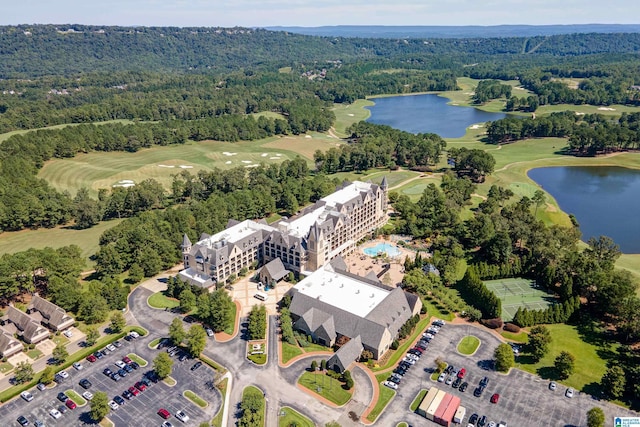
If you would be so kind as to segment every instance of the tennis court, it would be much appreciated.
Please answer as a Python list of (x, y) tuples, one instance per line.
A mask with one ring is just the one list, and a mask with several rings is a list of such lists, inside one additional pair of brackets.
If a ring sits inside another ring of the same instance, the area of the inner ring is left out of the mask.
[(502, 302), (502, 319), (505, 321), (511, 321), (516, 312), (519, 307), (526, 308), (530, 310), (543, 310), (552, 304), (553, 296), (537, 288), (534, 281), (521, 278), (506, 278), (495, 280), (483, 281), (489, 290), (493, 291)]

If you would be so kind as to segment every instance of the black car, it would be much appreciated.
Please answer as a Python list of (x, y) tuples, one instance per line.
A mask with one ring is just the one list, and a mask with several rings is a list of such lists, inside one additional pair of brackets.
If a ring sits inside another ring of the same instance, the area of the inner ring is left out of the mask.
[(480, 427), (484, 427), (486, 425), (487, 421), (487, 420), (486, 416), (483, 415), (478, 421), (477, 426)]
[(68, 409), (66, 406), (67, 405), (61, 405), (57, 408), (58, 410), (61, 414), (62, 414), (66, 413)]
[(122, 378), (118, 373), (112, 373), (110, 377), (111, 377), (111, 379), (117, 382)]
[(119, 369), (117, 373), (122, 377), (126, 377), (128, 375), (127, 371), (123, 370), (125, 369)]
[(67, 401), (68, 397), (64, 392), (61, 392), (57, 394), (57, 399), (63, 403)]
[(89, 389), (92, 385), (92, 383), (87, 379), (82, 379), (79, 383), (79, 385), (85, 389)]
[(413, 365), (409, 364), (411, 363), (405, 362), (404, 361), (400, 363), (399, 366), (404, 367), (402, 368), (408, 369)]
[(393, 372), (403, 376), (404, 375), (406, 374), (407, 370), (400, 367), (397, 367)]
[(120, 396), (118, 395), (119, 396), (116, 396), (112, 399), (119, 405), (124, 405), (126, 401)]
[(17, 418), (17, 422), (21, 425), (23, 426), (27, 426), (29, 423), (29, 421), (23, 416), (21, 416)]
[(479, 385), (484, 388), (485, 387), (488, 385), (489, 381), (488, 377), (485, 376), (480, 382)]
[(138, 363), (134, 361), (127, 365), (130, 366), (133, 370), (137, 370), (140, 367)]
[(134, 339), (129, 335), (127, 335), (123, 338), (127, 341), (129, 342)]
[(103, 370), (103, 374), (107, 376), (111, 376), (113, 373), (110, 368), (106, 368)]
[(151, 386), (151, 382), (145, 377), (144, 377), (139, 381), (142, 383), (147, 387), (150, 387)]
[(423, 354), (419, 351), (414, 349), (412, 349), (408, 351), (408, 353), (413, 354), (420, 357)]
[(159, 378), (155, 371), (148, 371), (145, 375), (151, 382), (156, 383), (159, 381)]
[(125, 390), (122, 394), (123, 397), (129, 400), (129, 399), (133, 398), (133, 394), (128, 390)]
[(401, 380), (402, 377), (396, 376), (390, 376), (387, 380), (396, 384), (400, 384)]
[(475, 413), (471, 415), (468, 421), (470, 424), (474, 424), (475, 425), (479, 417), (477, 413)]
[(184, 353), (181, 353), (179, 357), (179, 361), (181, 362), (187, 359), (188, 358), (188, 354), (183, 352)]
[(464, 382), (464, 384), (463, 382), (461, 386), (460, 384), (459, 391), (461, 392), (465, 392), (468, 387), (468, 382)]
[(453, 382), (452, 386), (453, 388), (457, 388), (461, 385), (462, 381), (462, 379), (460, 378), (455, 378), (457, 379)]
[(123, 369), (128, 373), (134, 372), (133, 371), (134, 369), (128, 364), (126, 365), (125, 365)]
[(455, 370), (455, 369), (454, 365), (448, 365), (444, 372), (448, 374), (452, 374)]
[(192, 371), (197, 370), (201, 365), (202, 367), (202, 362), (200, 361), (199, 361), (195, 363), (191, 368)]
[(474, 396), (476, 397), (480, 397), (482, 394), (485, 388), (482, 386), (478, 386), (474, 391)]

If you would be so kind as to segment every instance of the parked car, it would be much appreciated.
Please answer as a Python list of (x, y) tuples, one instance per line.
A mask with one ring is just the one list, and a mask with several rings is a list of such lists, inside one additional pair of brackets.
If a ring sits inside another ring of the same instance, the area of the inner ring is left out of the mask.
[(59, 392), (57, 395), (57, 399), (62, 402), (64, 403), (68, 400), (68, 396), (63, 392)]
[(117, 382), (121, 379), (120, 375), (117, 373), (112, 373), (110, 377), (111, 377), (111, 379)]
[(108, 402), (109, 407), (113, 410), (117, 410), (119, 408), (119, 404), (117, 403), (113, 400), (112, 400)]
[(113, 402), (114, 401), (120, 406), (124, 405), (126, 402), (122, 397), (118, 395), (113, 398)]
[(132, 373), (134, 369), (132, 368), (130, 364), (129, 365), (125, 365), (125, 367), (123, 369), (128, 373)]
[(76, 408), (77, 406), (75, 402), (71, 399), (68, 399), (65, 403), (66, 407), (72, 410)]
[(65, 414), (68, 410), (68, 409), (65, 405), (61, 405), (57, 408), (58, 410), (61, 414)]
[(120, 348), (122, 345), (122, 344), (119, 340), (115, 340), (117, 341), (113, 342), (113, 344), (116, 348)]
[(475, 413), (471, 415), (468, 421), (470, 423), (468, 424), (473, 424), (475, 426), (479, 418), (479, 415), (476, 413)]
[(448, 375), (444, 372), (440, 374), (437, 381), (440, 382), (444, 382), (446, 380), (447, 376)]
[(457, 376), (457, 377), (461, 379), (464, 378), (464, 377), (466, 373), (466, 369), (462, 368), (458, 371)]
[(462, 382), (462, 378), (458, 377), (459, 378), (456, 378), (452, 385), (453, 388), (459, 388)]
[(124, 368), (126, 365), (126, 363), (122, 361), (119, 360), (115, 362), (115, 365), (120, 369)]
[(54, 408), (50, 410), (49, 413), (54, 419), (58, 419), (63, 415), (56, 409)]
[(92, 355), (87, 356), (86, 360), (90, 362), (91, 363), (92, 363), (96, 362), (97, 358), (95, 355), (91, 354)]
[(427, 332), (428, 333), (423, 333), (422, 336), (425, 340), (431, 341), (434, 337), (432, 334)]
[(145, 377), (144, 377), (139, 381), (144, 384), (147, 388), (151, 386), (151, 382)]
[(82, 364), (78, 362), (74, 362), (73, 365), (73, 367), (77, 370), (82, 370), (83, 368)]
[(139, 338), (140, 335), (135, 331), (131, 331), (129, 335), (130, 336), (135, 339)]
[(155, 371), (148, 371), (145, 375), (151, 382), (156, 383), (160, 380), (160, 379), (156, 373)]
[(468, 387), (468, 382), (464, 382), (460, 385), (459, 390), (461, 392), (465, 392)]
[(478, 386), (474, 391), (474, 396), (476, 397), (480, 397), (482, 394), (484, 390), (484, 387), (482, 386)]
[(65, 379), (69, 378), (69, 374), (64, 370), (63, 370), (59, 372), (58, 371), (58, 375), (64, 379)]
[(173, 427), (173, 424), (167, 421), (164, 421), (161, 425), (161, 427)]
[(147, 387), (144, 383), (140, 382), (136, 382), (138, 383), (135, 383), (135, 387), (140, 391), (143, 392), (145, 391)]
[(452, 375), (450, 375), (446, 378), (445, 383), (447, 385), (451, 385), (453, 382), (455, 377)]
[(116, 348), (113, 344), (109, 344), (106, 346), (106, 350), (107, 349), (112, 352), (116, 350)]
[(134, 387), (132, 386), (127, 390), (134, 396), (138, 396), (140, 393), (140, 391)]
[(34, 427), (45, 427), (44, 422), (42, 420), (36, 419), (34, 422)]
[(79, 384), (82, 388), (87, 389), (89, 389), (92, 385), (92, 384), (89, 380), (85, 378), (85, 379), (80, 380)]
[(20, 395), (25, 401), (29, 402), (33, 400), (34, 398), (34, 396), (28, 391), (24, 391), (20, 393)]
[(455, 369), (454, 365), (448, 365), (445, 369), (444, 373), (450, 374), (454, 372), (455, 370)]
[(93, 398), (93, 394), (91, 392), (87, 391), (85, 391), (82, 395), (87, 401), (91, 401)]
[(159, 413), (157, 414), (163, 418), (163, 419), (167, 419), (171, 417), (171, 415), (168, 410), (164, 409), (165, 408), (160, 408), (157, 413)]
[(401, 360), (404, 362), (408, 363), (409, 365), (413, 365), (417, 362), (413, 359), (408, 357), (405, 357)]
[(20, 425), (25, 426), (26, 426), (30, 423), (29, 422), (24, 416), (19, 416), (17, 419), (17, 421)]
[(112, 369), (106, 368), (103, 370), (103, 374), (107, 376), (111, 376), (113, 372), (113, 371), (110, 370)]
[(445, 322), (443, 320), (439, 319), (435, 319), (432, 323), (434, 325), (441, 327), (445, 325)]
[(95, 353), (93, 354), (96, 359), (100, 359), (104, 357), (104, 354), (100, 351), (95, 351), (97, 352), (93, 352)]
[(125, 356), (122, 359), (123, 362), (127, 364), (130, 364), (132, 361), (129, 357)]
[(485, 415), (483, 415), (478, 421), (477, 425), (479, 426), (477, 427), (484, 427), (486, 425), (487, 421), (487, 419)]
[(574, 389), (572, 388), (567, 388), (566, 393), (565, 391), (565, 396), (568, 398), (572, 398), (574, 395)]
[(207, 336), (211, 337), (214, 336), (214, 333), (212, 329), (210, 328), (206, 328), (205, 330), (207, 334)]
[(486, 387), (488, 385), (489, 381), (488, 377), (485, 376), (480, 382), (479, 385), (483, 387)]
[(190, 369), (191, 369), (191, 371), (197, 370), (198, 368), (202, 366), (202, 362), (201, 361), (197, 361)]
[(129, 390), (125, 390), (122, 394), (122, 396), (128, 400), (132, 399), (134, 396)]
[(499, 400), (500, 396), (498, 393), (495, 393), (491, 396), (490, 401), (492, 403), (497, 404)]
[(37, 389), (41, 391), (44, 391), (46, 389), (46, 385), (42, 383), (38, 383), (37, 385)]
[(406, 357), (415, 361), (419, 360), (420, 356), (412, 353), (408, 353), (407, 352)]
[(551, 381), (549, 385), (549, 389), (552, 391), (555, 391), (557, 387), (557, 384), (553, 381)]
[(134, 361), (132, 361), (128, 366), (134, 370), (136, 370), (140, 367), (138, 363)]
[(71, 338), (73, 335), (73, 331), (72, 333), (71, 329), (66, 329), (63, 333), (64, 336), (68, 338)]
[(496, 423), (494, 421), (490, 421), (488, 425), (488, 427), (496, 427)]
[(392, 388), (390, 389), (397, 390), (399, 385), (391, 381), (384, 381), (383, 384), (384, 385), (387, 387)]
[(129, 374), (123, 369), (121, 369), (117, 371), (118, 375), (122, 377), (125, 377)]
[(177, 419), (178, 419), (184, 423), (187, 423), (189, 420), (189, 418), (186, 413), (185, 414), (182, 410), (178, 410), (175, 415)]

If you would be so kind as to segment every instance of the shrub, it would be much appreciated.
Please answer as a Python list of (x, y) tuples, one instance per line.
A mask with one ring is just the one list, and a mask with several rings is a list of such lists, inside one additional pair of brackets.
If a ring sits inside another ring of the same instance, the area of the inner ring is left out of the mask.
[(492, 329), (499, 329), (503, 327), (503, 322), (501, 318), (494, 318), (492, 319), (483, 319), (482, 318), (481, 323), (485, 326)]
[(512, 323), (505, 323), (503, 327), (504, 330), (510, 332), (515, 333), (519, 333), (520, 331), (520, 327)]
[(399, 346), (399, 342), (398, 340), (394, 340), (391, 345), (390, 348), (393, 350), (397, 350)]

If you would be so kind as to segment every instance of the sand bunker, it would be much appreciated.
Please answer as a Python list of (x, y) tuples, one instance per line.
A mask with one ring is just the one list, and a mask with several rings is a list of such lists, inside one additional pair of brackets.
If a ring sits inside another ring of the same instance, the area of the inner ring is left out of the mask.
[(189, 165), (180, 165), (179, 167), (183, 169), (190, 169), (194, 167), (190, 165)]
[(353, 113), (349, 113), (348, 116), (352, 117), (355, 115)]
[(305, 138), (312, 138), (312, 136), (310, 135), (305, 135)]
[(253, 164), (249, 165), (246, 165), (245, 168), (254, 168), (259, 166), (259, 164)]
[(226, 161), (225, 164), (230, 164), (233, 162), (231, 161)]
[(263, 153), (262, 152), (261, 157), (267, 157), (268, 155), (268, 153)]
[(478, 129), (484, 126), (480, 124), (475, 124), (471, 126), (470, 125), (470, 129)]
[(135, 186), (135, 184), (133, 180), (121, 180), (111, 186), (114, 187), (122, 187), (126, 188), (130, 187)]
[(580, 116), (582, 116), (586, 114), (583, 112), (575, 112), (575, 115)]
[(605, 111), (615, 111), (615, 109), (614, 108), (606, 107), (598, 107), (598, 110)]
[(253, 162), (248, 160), (247, 160), (242, 160), (241, 162), (246, 164), (250, 164)]
[(279, 157), (270, 157), (270, 160), (278, 160), (281, 158)]
[(228, 156), (233, 156), (238, 154), (236, 153), (226, 152), (226, 151), (222, 153), (223, 155)]
[(168, 168), (172, 168), (176, 167), (172, 165), (167, 165), (161, 164), (156, 166), (159, 166), (157, 167)]

